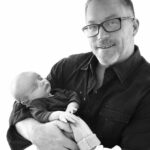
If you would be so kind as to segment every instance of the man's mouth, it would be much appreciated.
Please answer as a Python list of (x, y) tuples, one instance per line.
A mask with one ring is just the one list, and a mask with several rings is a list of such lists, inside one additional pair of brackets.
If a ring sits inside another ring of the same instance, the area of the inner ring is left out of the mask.
[(112, 47), (116, 45), (115, 44), (112, 44), (108, 45), (102, 45), (97, 47), (97, 50), (99, 48), (103, 49), (107, 49)]

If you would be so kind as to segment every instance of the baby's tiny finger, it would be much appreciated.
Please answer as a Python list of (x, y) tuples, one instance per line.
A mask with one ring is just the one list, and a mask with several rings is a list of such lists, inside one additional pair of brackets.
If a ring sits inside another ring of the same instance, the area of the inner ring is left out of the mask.
[(73, 123), (75, 123), (75, 121), (71, 116), (67, 116), (67, 120)]

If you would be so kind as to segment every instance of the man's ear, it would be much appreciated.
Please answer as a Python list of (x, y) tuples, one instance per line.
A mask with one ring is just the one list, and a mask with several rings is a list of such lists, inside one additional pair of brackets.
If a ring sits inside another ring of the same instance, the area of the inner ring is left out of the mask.
[(133, 36), (135, 36), (138, 31), (139, 27), (139, 20), (138, 19), (134, 19), (133, 22)]

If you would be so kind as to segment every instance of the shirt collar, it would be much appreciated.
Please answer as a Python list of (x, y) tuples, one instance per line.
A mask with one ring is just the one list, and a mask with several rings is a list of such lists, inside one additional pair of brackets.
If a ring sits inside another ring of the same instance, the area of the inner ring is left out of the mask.
[(88, 60), (87, 58), (87, 61), (83, 62), (81, 65), (81, 70), (87, 70), (88, 68), (91, 64), (91, 63), (93, 60), (95, 56), (94, 55), (91, 51), (89, 54)]
[(115, 64), (109, 67), (112, 68), (121, 82), (122, 83), (127, 83), (125, 82), (128, 76), (132, 75), (133, 71), (135, 71), (139, 65), (139, 62), (140, 64), (142, 58), (140, 54), (140, 52), (138, 46), (135, 45), (134, 52), (127, 60), (120, 63)]

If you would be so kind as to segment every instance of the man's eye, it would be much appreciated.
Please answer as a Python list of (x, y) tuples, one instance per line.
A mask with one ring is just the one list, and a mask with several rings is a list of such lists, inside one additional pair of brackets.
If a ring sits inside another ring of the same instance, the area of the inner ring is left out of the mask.
[(113, 20), (105, 22), (105, 25), (110, 26), (115, 26), (119, 24), (118, 20)]
[(97, 25), (90, 25), (89, 27), (88, 25), (88, 30), (93, 31), (97, 30)]

